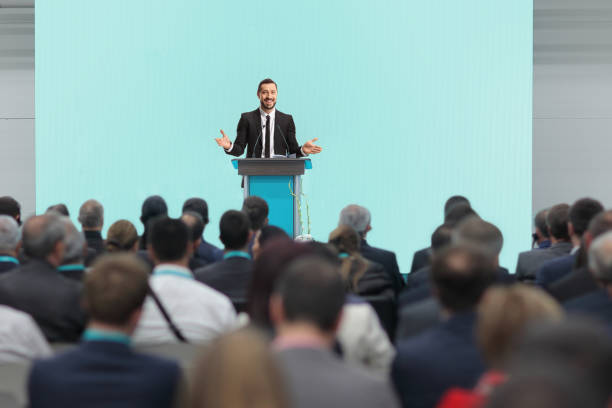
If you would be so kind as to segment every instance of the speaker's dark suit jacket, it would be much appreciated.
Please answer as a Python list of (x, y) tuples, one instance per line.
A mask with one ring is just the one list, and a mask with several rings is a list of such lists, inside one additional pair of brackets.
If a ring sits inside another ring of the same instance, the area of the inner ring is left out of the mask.
[(204, 267), (199, 269), (194, 272), (195, 278), (199, 281), (221, 292), (233, 300), (245, 299), (252, 275), (253, 261), (242, 257), (231, 257), (224, 260)]
[(536, 274), (536, 284), (544, 289), (548, 289), (550, 285), (571, 273), (576, 258), (574, 254), (565, 256), (548, 261), (542, 265)]
[(549, 293), (561, 303), (567, 302), (571, 299), (576, 298), (599, 289), (599, 287), (594, 279), (586, 267), (582, 267), (572, 271), (570, 274), (559, 280), (550, 286)]
[(360, 251), (363, 257), (371, 261), (382, 265), (385, 271), (389, 276), (393, 285), (394, 292), (397, 295), (405, 285), (404, 280), (400, 272), (395, 253), (390, 251), (370, 246), (366, 240), (361, 240)]
[(473, 388), (476, 382), (484, 371), (484, 363), (476, 343), (474, 332), (476, 313), (470, 312), (452, 316), (450, 319), (423, 333), (412, 338), (398, 342), (397, 354), (392, 366), (392, 378), (401, 400), (404, 408), (429, 408), (435, 406), (444, 392), (451, 387)]
[(49, 359), (35, 362), (29, 377), (28, 391), (31, 408), (80, 407), (141, 408), (169, 408), (173, 404), (180, 377), (180, 370), (176, 363), (159, 358), (136, 353), (128, 345), (109, 341), (88, 341), (81, 344), (76, 348)]
[[(232, 148), (228, 153), (234, 156), (241, 156), (246, 148), (248, 158), (255, 157), (260, 158), (262, 153), (263, 140), (265, 136), (265, 132), (262, 128), (261, 114), (259, 108), (250, 112), (242, 113), (237, 128), (237, 135)], [(274, 153), (282, 155), (296, 154), (296, 157), (302, 157), (301, 149), (297, 141), (295, 126), (292, 116), (276, 110), (275, 114), (274, 145)]]
[(51, 265), (45, 262), (37, 260), (30, 260), (27, 264), (4, 274), (0, 275), (0, 304), (4, 304), (25, 312), (32, 316), (49, 342), (74, 342), (79, 339), (84, 328), (86, 319), (80, 305), (81, 285), (73, 280), (64, 277)]
[(573, 299), (565, 303), (564, 306), (566, 310), (569, 314), (574, 314), (591, 317), (598, 320), (606, 325), (610, 329), (612, 329), (612, 300), (606, 290), (601, 289)]

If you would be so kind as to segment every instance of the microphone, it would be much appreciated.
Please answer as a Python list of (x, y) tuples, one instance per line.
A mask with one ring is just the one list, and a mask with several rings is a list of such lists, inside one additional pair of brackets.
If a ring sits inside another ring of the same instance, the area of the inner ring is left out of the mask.
[(290, 150), (289, 152), (289, 147), (285, 138), (284, 134), (281, 129), (279, 125), (276, 123), (275, 122), (275, 127), (279, 130), (284, 142), (286, 146), (286, 157), (289, 157)]
[[(251, 157), (251, 158), (255, 158), (256, 152), (256, 148), (257, 144), (259, 141), (261, 137), (262, 131), (261, 133), (261, 129), (258, 135), (258, 137), (255, 144), (253, 148), (253, 153)], [(264, 126), (265, 128), (265, 125)]]

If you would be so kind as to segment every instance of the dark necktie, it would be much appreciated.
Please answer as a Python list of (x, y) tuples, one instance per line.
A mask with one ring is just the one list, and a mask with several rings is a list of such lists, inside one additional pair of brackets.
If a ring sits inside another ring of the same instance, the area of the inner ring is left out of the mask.
[(265, 153), (264, 157), (266, 158), (270, 158), (271, 145), (270, 138), (270, 116), (266, 115), (265, 136), (265, 144), (266, 148), (265, 149)]

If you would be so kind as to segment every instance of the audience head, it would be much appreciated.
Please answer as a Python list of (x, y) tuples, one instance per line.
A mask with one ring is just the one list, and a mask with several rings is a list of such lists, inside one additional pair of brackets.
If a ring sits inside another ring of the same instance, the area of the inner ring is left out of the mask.
[(137, 251), (138, 234), (134, 225), (129, 220), (119, 220), (111, 225), (107, 232), (106, 247), (107, 252)]
[(554, 242), (561, 241), (568, 241), (569, 239), (568, 229), (569, 213), (569, 205), (565, 204), (557, 204), (549, 209), (547, 214), (546, 221), (550, 235)]
[(290, 240), (290, 238), (286, 232), (281, 228), (271, 225), (266, 225), (256, 233), (256, 234), (252, 248), (253, 258), (258, 258), (261, 251), (265, 244), (270, 241), (274, 239), (283, 239)]
[(221, 217), (219, 226), (220, 234), (220, 239), (226, 250), (244, 250), (248, 245), (251, 235), (250, 231), (252, 228), (248, 217), (244, 212), (233, 210), (228, 210)]
[(208, 207), (207, 202), (203, 199), (194, 197), (186, 200), (183, 205), (182, 210), (183, 213), (188, 212), (194, 212), (200, 215), (205, 226), (209, 223), (208, 211)]
[(342, 209), (340, 214), (339, 225), (340, 226), (344, 225), (353, 228), (364, 239), (366, 235), (371, 229), (371, 215), (368, 209), (364, 207), (355, 204), (351, 204)]
[(548, 213), (548, 209), (544, 209), (539, 211), (536, 215), (534, 220), (535, 232), (537, 236), (539, 241), (544, 240), (549, 238), (549, 231), (548, 227), (546, 223), (546, 218)]
[(588, 266), (591, 273), (598, 282), (607, 289), (612, 285), (612, 231), (608, 231), (602, 235), (598, 236), (591, 244), (588, 251)]
[(104, 210), (102, 204), (97, 201), (93, 199), (91, 199), (84, 202), (80, 208), (79, 213), (78, 220), (82, 227), (84, 231), (99, 231), (102, 229), (104, 221)]
[(349, 226), (345, 225), (340, 225), (335, 230), (330, 233), (329, 239), (329, 243), (336, 253), (341, 256), (340, 274), (344, 282), (346, 291), (350, 293), (358, 293), (358, 283), (367, 271), (369, 264), (359, 253), (361, 240), (357, 232)]
[(340, 225), (334, 230), (330, 233), (329, 238), (329, 243), (340, 253), (353, 254), (359, 252), (361, 240), (359, 235), (356, 230), (351, 227), (347, 225)]
[(444, 206), (444, 215), (446, 220), (447, 215), (453, 207), (460, 204), (462, 205), (466, 205), (471, 208), (471, 204), (467, 198), (463, 196), (459, 195), (454, 195), (447, 199), (447, 200)]
[(154, 195), (146, 198), (142, 205), (140, 219), (146, 229), (148, 221), (158, 217), (167, 216), (168, 212), (167, 205), (165, 201), (160, 195)]
[(485, 293), (478, 307), (477, 339), (485, 357), (492, 367), (499, 369), (503, 367), (515, 344), (529, 325), (544, 321), (560, 321), (563, 316), (563, 311), (560, 305), (547, 293), (537, 288), (521, 284), (516, 284), (511, 286), (490, 287)]
[(472, 246), (452, 246), (434, 254), (431, 270), (431, 276), (434, 292), (444, 309), (450, 313), (459, 313), (472, 310), (479, 302), (484, 292), (494, 280), (496, 268), (494, 260), (486, 253)]
[(481, 219), (476, 216), (469, 216), (459, 223), (452, 233), (452, 242), (456, 245), (472, 245), (479, 248), (493, 258), (497, 259), (503, 247), (503, 237), (501, 231), (494, 225)]
[(583, 198), (578, 200), (570, 207), (568, 217), (569, 221), (568, 226), (568, 231), (570, 236), (576, 236), (578, 240), (579, 240), (587, 229), (590, 222), (597, 214), (605, 211), (602, 205), (599, 201), (589, 198)]
[(468, 204), (462, 203), (458, 203), (450, 208), (449, 211), (445, 215), (444, 223), (452, 228), (459, 224), (462, 220), (470, 216), (477, 216), (477, 214)]
[(435, 230), (431, 237), (431, 248), (433, 252), (439, 251), (440, 250), (451, 244), (452, 228), (446, 224), (442, 224)]
[(15, 219), (19, 226), (21, 223), (21, 208), (19, 203), (12, 197), (8, 196), (0, 197), (0, 215), (6, 215), (11, 217)]
[(156, 265), (162, 263), (174, 263), (186, 265), (191, 254), (189, 246), (189, 231), (184, 222), (179, 219), (174, 219), (167, 217), (162, 217), (152, 221), (150, 228), (148, 240), (149, 244), (149, 255)]
[(66, 233), (64, 240), (65, 244), (65, 249), (63, 257), (62, 264), (82, 264), (84, 261), (85, 253), (87, 246), (84, 234), (80, 231), (79, 231), (68, 217), (60, 217), (64, 225)]
[(25, 255), (29, 258), (47, 262), (56, 267), (62, 263), (65, 247), (64, 239), (66, 235), (66, 229), (60, 217), (53, 212), (42, 215), (28, 218), (24, 224), (22, 232), (23, 247)]
[(68, 208), (65, 204), (61, 203), (53, 205), (52, 205), (47, 208), (46, 213), (55, 212), (57, 215), (69, 217), (70, 216)]
[(210, 345), (196, 362), (193, 377), (190, 408), (289, 408), (288, 398), (285, 393), (284, 378), (269, 347), (267, 342), (261, 333), (251, 330), (243, 329), (225, 335), (219, 338)]
[(200, 214), (192, 211), (187, 211), (182, 214), (180, 219), (187, 225), (189, 232), (189, 240), (193, 247), (194, 252), (201, 242), (204, 229), (205, 225)]
[(268, 224), (268, 214), (269, 210), (267, 202), (263, 199), (259, 197), (255, 196), (250, 196), (244, 199), (242, 210), (247, 216), (250, 223), (250, 228), (254, 231), (260, 230), (263, 227)]
[(100, 324), (106, 326), (111, 326), (131, 334), (137, 325), (141, 312), (142, 306), (148, 292), (148, 279), (149, 275), (146, 265), (133, 254), (106, 254), (97, 259), (90, 272), (85, 275), (83, 290), (83, 304), (90, 317), (90, 325)]
[(341, 311), (345, 301), (345, 288), (336, 266), (319, 257), (310, 256), (292, 262), (277, 282), (274, 289), (274, 294), (270, 301), (270, 307), (272, 318), (280, 335), (287, 329), (295, 325), (310, 327), (329, 340), (331, 345), (340, 320)]
[(16, 257), (19, 250), (21, 238), (21, 232), (16, 220), (12, 216), (6, 215), (0, 215), (0, 255), (8, 255)]

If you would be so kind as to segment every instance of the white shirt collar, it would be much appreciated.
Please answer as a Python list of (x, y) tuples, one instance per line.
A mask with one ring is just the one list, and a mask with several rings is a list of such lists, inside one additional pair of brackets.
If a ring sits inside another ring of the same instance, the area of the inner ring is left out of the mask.
[(263, 111), (260, 106), (259, 110), (260, 112), (261, 117), (262, 115), (262, 120), (265, 121), (266, 116), (269, 115), (270, 115), (271, 120), (274, 120), (275, 118), (276, 109), (274, 107), (273, 109), (269, 114)]
[(158, 272), (162, 271), (167, 272), (174, 272), (178, 275), (188, 275), (192, 277), (193, 277), (193, 275), (191, 271), (187, 268), (183, 267), (179, 265), (167, 263), (163, 263), (156, 266), (153, 270), (153, 275), (155, 275), (157, 271)]

